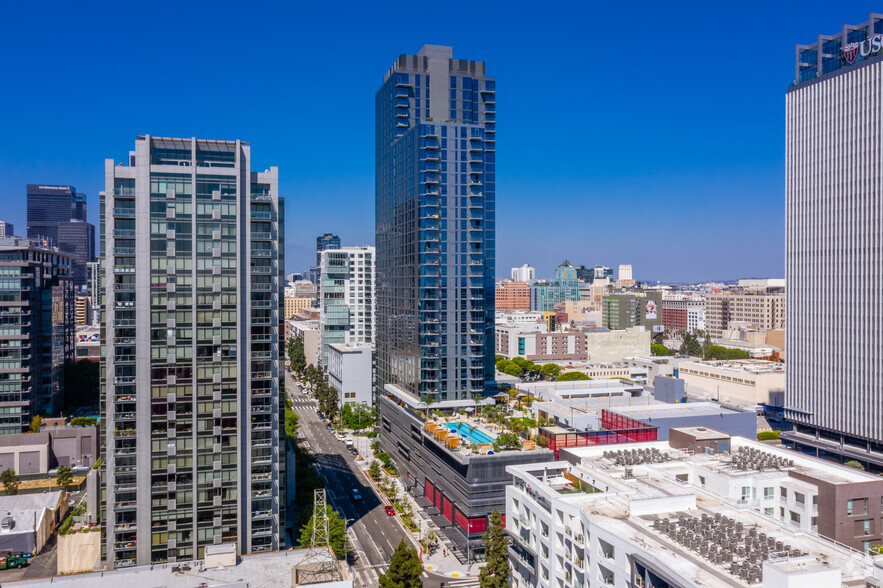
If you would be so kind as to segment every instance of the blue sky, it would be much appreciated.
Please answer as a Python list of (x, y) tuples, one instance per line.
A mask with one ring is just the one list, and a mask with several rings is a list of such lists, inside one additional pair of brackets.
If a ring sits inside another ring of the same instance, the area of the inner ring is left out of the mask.
[(504, 277), (510, 266), (531, 263), (541, 277), (550, 277), (562, 259), (586, 265), (632, 263), (637, 279), (675, 281), (784, 276), (784, 95), (793, 77), (793, 46), (839, 30), (842, 23), (864, 23), (873, 5), (827, 3), (713, 2), (582, 3), (456, 2), (435, 3), (335, 2), (79, 3), (43, 2), (5, 5), (0, 27), (0, 111), (5, 114), (0, 130), (0, 216), (24, 233), (26, 183), (72, 184), (87, 195), (95, 224), (105, 158), (124, 159), (138, 134), (249, 140), (256, 169), (278, 165), (287, 214), (286, 238), (288, 271), (304, 270), (314, 259), (315, 236), (331, 230), (350, 245), (373, 243), (374, 189), (373, 98), (385, 72), (400, 53), (414, 54), (425, 43), (453, 45), (455, 57), (486, 61), (489, 74), (497, 78), (497, 276)]

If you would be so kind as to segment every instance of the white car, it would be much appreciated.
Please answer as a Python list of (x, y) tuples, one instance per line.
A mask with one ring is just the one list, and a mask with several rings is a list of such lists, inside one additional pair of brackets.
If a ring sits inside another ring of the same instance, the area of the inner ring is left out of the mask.
[(345, 440), (345, 436), (341, 434), (337, 433), (339, 434), (336, 434), (336, 439), (339, 441), (343, 441)]
[(353, 447), (352, 446), (354, 442), (352, 438), (350, 437), (346, 437), (344, 440), (345, 444), (349, 447)]

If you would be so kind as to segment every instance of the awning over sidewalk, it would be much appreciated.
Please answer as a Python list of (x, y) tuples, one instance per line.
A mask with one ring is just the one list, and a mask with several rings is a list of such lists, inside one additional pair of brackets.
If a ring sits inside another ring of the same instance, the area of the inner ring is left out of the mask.
[(459, 529), (454, 527), (449, 522), (448, 528), (444, 530), (445, 534), (458, 549), (465, 554), (467, 553), (467, 546), (472, 549), (484, 547), (484, 543), (482, 538), (468, 539), (461, 533)]
[(425, 509), (433, 506), (433, 502), (424, 496), (420, 495), (413, 498), (418, 506)]
[(429, 517), (430, 521), (438, 527), (442, 529), (447, 528), (452, 526), (452, 523), (448, 521), (445, 517), (439, 514), (440, 515), (430, 515)]

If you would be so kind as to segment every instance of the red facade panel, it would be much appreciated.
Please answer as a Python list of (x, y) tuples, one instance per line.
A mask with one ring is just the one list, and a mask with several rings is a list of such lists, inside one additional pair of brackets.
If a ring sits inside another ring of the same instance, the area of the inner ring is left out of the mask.
[(453, 522), (452, 508), (452, 504), (448, 498), (444, 496), (443, 501), (443, 507), (441, 510), (442, 514), (449, 522)]

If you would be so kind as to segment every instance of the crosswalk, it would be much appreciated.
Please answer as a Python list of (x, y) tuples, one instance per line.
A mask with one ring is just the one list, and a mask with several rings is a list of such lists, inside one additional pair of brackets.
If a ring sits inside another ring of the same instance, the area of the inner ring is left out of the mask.
[[(440, 579), (445, 588), (477, 588), (479, 585), (479, 578), (474, 576), (470, 577), (456, 578), (449, 577), (443, 578), (437, 575), (431, 576), (425, 572), (420, 576), (426, 585), (438, 585)], [(379, 584), (379, 575), (384, 571), (385, 565), (376, 566), (357, 569), (352, 571), (353, 581), (355, 588), (376, 588)]]
[(373, 588), (379, 585), (379, 574), (383, 571), (382, 566), (380, 569), (370, 568), (366, 568), (355, 570), (352, 572), (353, 577), (354, 587), (359, 588)]

